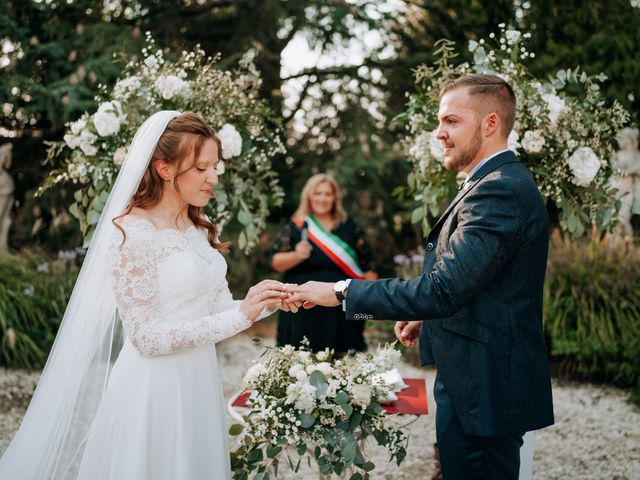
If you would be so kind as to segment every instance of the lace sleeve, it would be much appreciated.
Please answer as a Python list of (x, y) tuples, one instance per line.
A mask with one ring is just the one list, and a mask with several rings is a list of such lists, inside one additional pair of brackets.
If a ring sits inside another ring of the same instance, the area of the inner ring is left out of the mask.
[(157, 270), (150, 236), (127, 231), (127, 238), (124, 245), (120, 246), (120, 239), (114, 242), (112, 253), (112, 274), (118, 311), (128, 338), (142, 356), (156, 356), (180, 351), (206, 344), (212, 344), (232, 336), (249, 327), (252, 323), (239, 311), (237, 302), (226, 302), (226, 309), (214, 314), (194, 319), (166, 320), (161, 317), (157, 301)]

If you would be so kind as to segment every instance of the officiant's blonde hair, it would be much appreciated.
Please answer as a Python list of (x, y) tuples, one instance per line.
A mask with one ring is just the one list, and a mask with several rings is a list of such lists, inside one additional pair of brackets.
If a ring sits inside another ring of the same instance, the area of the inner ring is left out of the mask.
[(334, 202), (331, 214), (334, 220), (339, 222), (343, 221), (348, 217), (342, 205), (342, 200), (343, 196), (342, 191), (334, 177), (325, 173), (319, 173), (309, 178), (306, 183), (302, 191), (299, 205), (295, 215), (305, 218), (313, 213), (311, 206), (311, 196), (321, 183), (327, 183), (331, 186), (334, 194)]

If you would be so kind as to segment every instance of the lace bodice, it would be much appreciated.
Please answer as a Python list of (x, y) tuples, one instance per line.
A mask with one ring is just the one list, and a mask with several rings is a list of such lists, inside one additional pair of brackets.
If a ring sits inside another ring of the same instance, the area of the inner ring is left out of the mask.
[(251, 322), (239, 310), (240, 301), (233, 301), (226, 279), (227, 264), (221, 254), (209, 245), (205, 231), (192, 227), (184, 232), (172, 229), (159, 230), (149, 220), (142, 218), (133, 219), (125, 217), (119, 223), (126, 233), (126, 239), (123, 245), (121, 231), (117, 231), (111, 247), (111, 258), (113, 285), (119, 314), (128, 338), (138, 351), (145, 356), (163, 355), (217, 342), (232, 336), (250, 326)]

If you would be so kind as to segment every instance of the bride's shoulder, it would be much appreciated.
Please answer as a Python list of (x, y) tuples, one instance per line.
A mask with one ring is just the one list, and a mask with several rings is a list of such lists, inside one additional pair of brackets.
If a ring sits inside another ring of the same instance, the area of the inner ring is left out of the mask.
[(119, 231), (127, 237), (131, 236), (136, 237), (145, 236), (156, 231), (156, 228), (153, 222), (143, 209), (135, 208), (130, 211), (115, 217), (113, 221)]

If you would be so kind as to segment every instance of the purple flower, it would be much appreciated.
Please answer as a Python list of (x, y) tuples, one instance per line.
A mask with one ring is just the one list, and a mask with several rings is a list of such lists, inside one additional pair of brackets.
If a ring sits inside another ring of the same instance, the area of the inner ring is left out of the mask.
[(47, 262), (40, 264), (37, 265), (37, 271), (40, 273), (49, 273), (49, 263)]
[(29, 287), (23, 289), (23, 294), (25, 294), (27, 296), (33, 296), (34, 292), (35, 294), (35, 289), (33, 286), (29, 286)]
[(408, 259), (409, 258), (405, 255), (401, 254), (399, 255), (395, 255), (393, 258), (394, 263), (398, 266), (404, 265)]
[(66, 261), (70, 261), (74, 260), (77, 256), (77, 253), (73, 250), (69, 250), (65, 251), (61, 249), (58, 253), (58, 257)]

